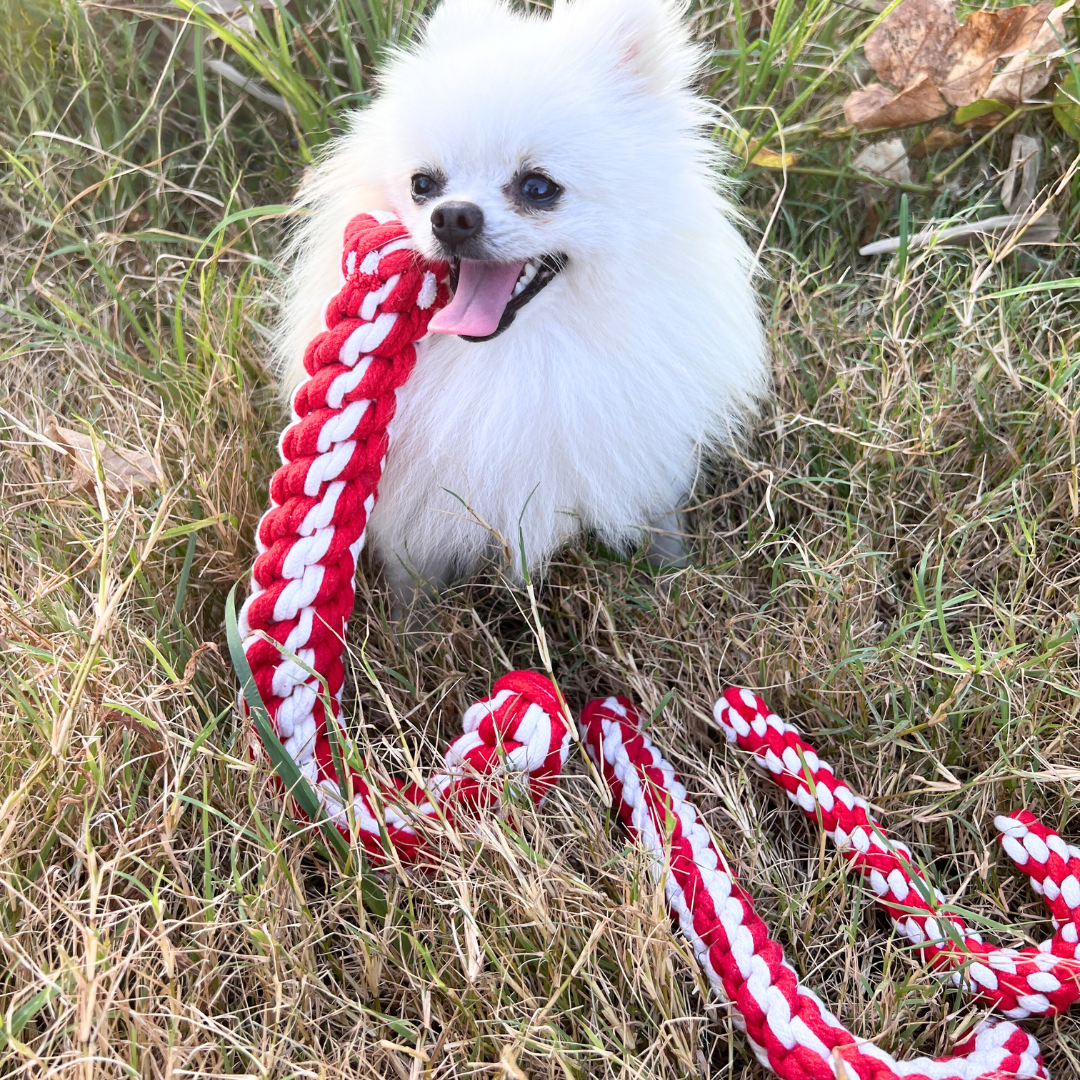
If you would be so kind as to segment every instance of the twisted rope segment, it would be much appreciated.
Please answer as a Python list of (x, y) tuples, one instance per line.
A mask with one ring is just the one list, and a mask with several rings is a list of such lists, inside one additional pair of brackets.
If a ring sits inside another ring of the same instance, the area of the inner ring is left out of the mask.
[[(274, 730), (314, 790), (323, 812), (375, 860), (438, 863), (438, 836), (476, 810), (500, 800), (499, 779), (518, 778), (538, 803), (563, 770), (572, 736), (565, 705), (551, 680), (532, 672), (513, 672), (495, 681), (491, 695), (466, 710), (462, 730), (429, 780), (371, 782), (348, 762), (357, 759), (341, 718), (345, 636), (354, 601), (356, 564), (384, 465), (397, 391), (409, 376), (430, 317), (447, 299), (446, 266), (422, 263), (400, 221), (382, 214), (358, 216), (346, 228), (341, 288), (325, 305), (324, 330), (309, 344), (304, 361), (308, 377), (293, 394), (291, 422), (280, 439), (282, 465), (270, 483), (271, 506), (259, 523), (250, 594), (238, 618), (245, 654)], [(620, 818), (652, 855), (652, 868), (715, 991), (730, 1002), (760, 1061), (785, 1080), (998, 1080), (1047, 1077), (1035, 1040), (1012, 1023), (983, 1023), (952, 1057), (901, 1062), (848, 1032), (799, 980), (729, 871), (672, 769), (647, 738), (630, 703), (613, 698), (588, 704), (581, 717), (581, 738), (612, 789)], [(772, 747), (747, 741), (750, 733), (798, 739), (751, 694), (729, 690), (723, 714), (730, 737), (781, 769), (772, 769), (807, 812), (849, 805), (847, 791), (804, 743)], [(1064, 902), (1054, 942), (1075, 942), (1073, 891), (1078, 853), (1022, 813), (1008, 820), (1006, 848), (1035, 860), (1029, 872), (1053, 905)], [(892, 888), (894, 865), (885, 872), (858, 837), (877, 835), (869, 818), (858, 821), (862, 834), (838, 822), (828, 827), (877, 890), (880, 876)], [(792, 762), (800, 752), (821, 775), (802, 790)], [(899, 915), (899, 898), (919, 889), (909, 881), (907, 894), (896, 884), (889, 911)], [(1064, 1008), (1068, 1003), (1044, 979), (1046, 1002)], [(891, 844), (893, 862), (911, 864), (905, 847)], [(935, 927), (919, 910), (915, 924), (926, 938)], [(865, 815), (866, 804), (850, 796), (850, 808)], [(972, 989), (985, 990), (970, 965)], [(1071, 867), (1064, 878), (1055, 858)]]
[(1080, 997), (1080, 848), (1069, 845), (1024, 809), (994, 819), (1003, 847), (1049, 906), (1055, 935), (1035, 947), (1012, 949), (988, 945), (960, 916), (945, 909), (946, 899), (924, 878), (906, 844), (890, 838), (870, 813), (867, 800), (854, 795), (795, 729), (773, 713), (761, 698), (746, 690), (727, 689), (713, 712), (729, 741), (754, 754), (756, 763), (779, 784), (812, 821), (819, 821), (847, 862), (866, 878), (897, 931), (919, 949), (926, 960), (953, 973), (951, 980), (1013, 1019), (1064, 1012)]

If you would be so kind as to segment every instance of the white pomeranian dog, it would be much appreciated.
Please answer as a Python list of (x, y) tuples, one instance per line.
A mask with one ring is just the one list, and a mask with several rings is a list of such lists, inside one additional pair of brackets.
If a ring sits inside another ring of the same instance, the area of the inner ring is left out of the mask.
[(374, 102), (354, 116), (299, 197), (310, 210), (296, 239), (295, 266), (278, 349), (287, 389), (303, 378), (303, 347), (321, 328), (321, 308), (338, 287), (343, 226), (358, 212), (380, 208), (396, 213), (426, 257), (450, 260), (456, 285), (451, 303), (434, 317), (390, 428), (391, 448), (367, 533), (401, 601), (424, 583), (437, 588), (494, 556), (513, 577), (542, 569), (555, 551), (582, 529), (623, 550), (647, 541), (656, 564), (684, 561), (679, 506), (692, 487), (702, 450), (732, 441), (766, 392), (768, 375), (750, 251), (735, 227), (719, 181), (713, 108), (695, 91), (703, 54), (691, 41), (678, 0), (555, 0), (551, 13), (521, 15), (499, 0), (442, 0), (417, 45), (390, 58)]

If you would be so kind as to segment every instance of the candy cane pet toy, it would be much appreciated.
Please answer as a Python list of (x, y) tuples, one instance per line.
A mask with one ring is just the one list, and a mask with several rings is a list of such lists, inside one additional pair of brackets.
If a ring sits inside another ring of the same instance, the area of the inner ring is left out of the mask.
[(1065, 1012), (1080, 996), (1080, 848), (1068, 845), (1025, 809), (994, 819), (1005, 851), (1029, 878), (1050, 909), (1056, 933), (1037, 947), (1002, 949), (987, 944), (954, 913), (943, 911), (944, 897), (925, 880), (906, 845), (890, 838), (870, 814), (866, 800), (855, 796), (793, 727), (771, 712), (761, 698), (746, 690), (728, 689), (713, 711), (729, 740), (754, 754), (757, 762), (814, 821), (818, 820), (847, 861), (867, 879), (894, 926), (936, 966), (954, 969), (953, 980), (1014, 1019)]
[[(537, 802), (557, 779), (566, 761), (571, 736), (566, 710), (551, 680), (532, 672), (513, 672), (494, 682), (492, 695), (466, 710), (463, 734), (451, 743), (438, 770), (425, 783), (373, 785), (351, 767), (339, 777), (329, 727), (334, 722), (343, 760), (354, 757), (341, 717), (345, 631), (354, 600), (354, 574), (388, 447), (387, 427), (394, 413), (396, 392), (416, 364), (415, 344), (425, 333), (430, 316), (447, 300), (446, 266), (422, 263), (403, 226), (389, 215), (360, 215), (346, 227), (341, 289), (326, 304), (323, 330), (305, 350), (306, 379), (292, 396), (292, 420), (279, 441), (283, 464), (270, 482), (271, 506), (260, 522), (250, 593), (238, 619), (246, 657), (272, 725), (334, 824), (381, 864), (391, 857), (436, 864), (442, 823), (468, 825), (464, 811), (497, 801), (500, 793), (491, 778), (520, 776)], [(730, 1002), (759, 1059), (783, 1079), (857, 1077), (862, 1080), (993, 1080), (1047, 1076), (1035, 1040), (1013, 1023), (984, 1023), (953, 1057), (902, 1062), (848, 1032), (799, 980), (728, 870), (672, 769), (642, 733), (634, 708), (619, 698), (588, 704), (581, 718), (581, 739), (612, 788), (619, 817), (646, 847), (673, 911), (717, 993)]]

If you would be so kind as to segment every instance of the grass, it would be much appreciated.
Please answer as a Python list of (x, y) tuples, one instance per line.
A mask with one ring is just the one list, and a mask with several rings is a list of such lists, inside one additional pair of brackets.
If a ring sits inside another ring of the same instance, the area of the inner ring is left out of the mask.
[[(546, 810), (490, 820), (438, 877), (388, 876), (386, 915), (365, 906), (363, 881), (281, 817), (238, 719), (224, 633), (224, 595), (247, 572), (282, 415), (262, 361), (275, 310), (284, 209), (302, 169), (345, 109), (365, 101), (377, 56), (416, 22), (420, 0), (305, 0), (253, 10), (253, 33), (230, 48), (221, 23), (180, 6), (5, 0), (0, 14), (0, 806), (0, 1076), (762, 1077), (671, 925), (641, 856), (609, 822), (578, 755)], [(844, 128), (839, 103), (861, 76), (859, 42), (876, 16), (855, 4), (718, 2), (693, 8), (697, 31), (715, 45), (713, 93), (747, 135), (802, 155), (789, 174), (746, 166), (737, 179), (763, 263), (776, 393), (746, 451), (711, 466), (694, 496), (695, 565), (667, 583), (584, 542), (559, 557), (538, 597), (555, 670), (573, 707), (598, 693), (627, 692), (639, 701), (803, 977), (853, 1029), (901, 1055), (942, 1052), (984, 1012), (932, 977), (869, 907), (867, 892), (713, 729), (709, 707), (725, 683), (753, 685), (803, 729), (908, 842), (944, 893), (999, 927), (986, 932), (1007, 945), (1048, 935), (1041, 905), (990, 844), (994, 813), (1025, 804), (1075, 842), (1080, 831), (1080, 539), (1077, 179), (1056, 198), (1063, 241), (1034, 251), (940, 250), (863, 261), (858, 238), (940, 218), (997, 213), (995, 179), (1009, 157), (1009, 129), (919, 162), (909, 192), (869, 188), (850, 163), (869, 139)], [(363, 746), (394, 770), (413, 752), (430, 761), (466, 706), (510, 665), (537, 665), (537, 639), (521, 596), (499, 581), (473, 582), (441, 598), (437, 636), (408, 642), (389, 625), (387, 594), (370, 566), (364, 571), (353, 638), (379, 687), (355, 661), (353, 723)], [(147, 450), (165, 470), (162, 489), (121, 501), (72, 485), (60, 456), (41, 438), (50, 415), (97, 438)], [(1080, 1013), (1031, 1024), (1057, 1077), (1080, 1073)], [(1078, 153), (1046, 109), (1027, 108), (1013, 123), (1044, 141), (1044, 185), (1057, 182)], [(251, 98), (222, 75), (221, 60), (257, 80), (276, 105)]]

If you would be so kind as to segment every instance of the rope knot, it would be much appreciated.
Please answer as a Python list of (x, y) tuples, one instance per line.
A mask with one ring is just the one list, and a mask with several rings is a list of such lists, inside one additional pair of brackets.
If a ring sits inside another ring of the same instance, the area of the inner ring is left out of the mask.
[(514, 671), (495, 681), (490, 697), (474, 704), (465, 713), (462, 723), (464, 734), (451, 745), (447, 758), (447, 764), (459, 762), (482, 774), (492, 773), (503, 760), (508, 771), (528, 773), (534, 799), (539, 801), (558, 778), (567, 759), (571, 734), (560, 698), (552, 681), (534, 672)]

